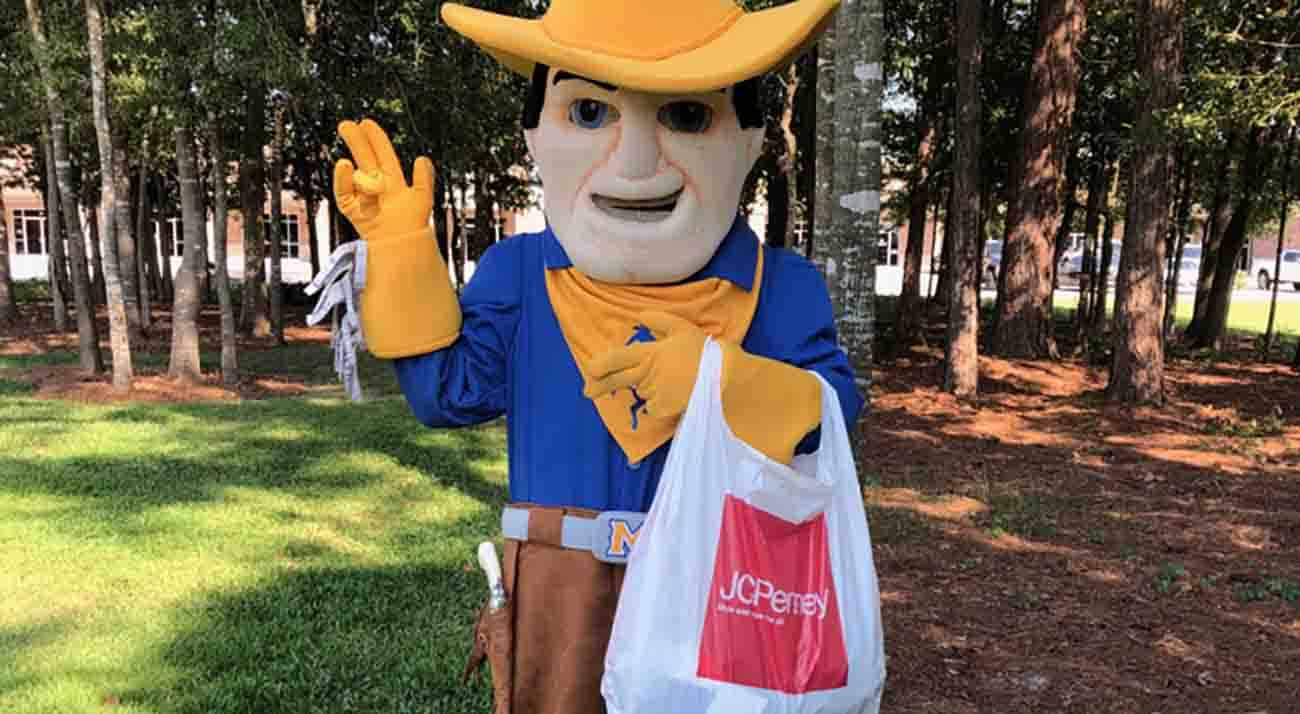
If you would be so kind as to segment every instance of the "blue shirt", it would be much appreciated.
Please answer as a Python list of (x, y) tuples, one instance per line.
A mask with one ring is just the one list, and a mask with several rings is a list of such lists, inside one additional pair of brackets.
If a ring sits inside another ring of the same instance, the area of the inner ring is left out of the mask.
[[(545, 270), (571, 268), (572, 263), (549, 227), (541, 233), (516, 235), (491, 246), (483, 256), (461, 299), (463, 323), (461, 338), (443, 350), (395, 361), (399, 383), (416, 417), (429, 427), (469, 426), (507, 415), (509, 490), (513, 502), (607, 510), (648, 511), (672, 442), (663, 445), (638, 464), (631, 464), (605, 427), (593, 402), (582, 395), (583, 380), (566, 342), (546, 291)], [(848, 425), (854, 425), (862, 405), (845, 352), (838, 346), (831, 305), (823, 277), (812, 264), (791, 251), (762, 245), (743, 220), (737, 220), (708, 264), (689, 280), (721, 278), (752, 291), (758, 249), (766, 250), (758, 304), (742, 346), (745, 351), (818, 372), (836, 389)], [(800, 453), (816, 450), (816, 432), (800, 446)]]

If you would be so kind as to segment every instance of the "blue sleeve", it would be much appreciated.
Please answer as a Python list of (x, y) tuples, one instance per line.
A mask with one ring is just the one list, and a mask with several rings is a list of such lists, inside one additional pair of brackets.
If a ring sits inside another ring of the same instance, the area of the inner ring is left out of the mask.
[(446, 348), (432, 353), (395, 360), (395, 367), (399, 384), (416, 418), (428, 427), (458, 427), (486, 422), (503, 415), (508, 403), (509, 385), (507, 363), (519, 319), (521, 299), (521, 260), (516, 238), (495, 244), (485, 252), (461, 297), (463, 321), (460, 339)]
[[(768, 355), (792, 365), (818, 373), (836, 390), (847, 428), (852, 431), (863, 409), (864, 401), (857, 388), (854, 373), (846, 354), (839, 344), (830, 297), (823, 277), (816, 267), (801, 257), (783, 249), (768, 249), (764, 263), (772, 268), (764, 270), (762, 303), (772, 301), (764, 312), (770, 314), (775, 324), (762, 326), (775, 344), (776, 354)], [(820, 427), (809, 433), (796, 447), (796, 453), (805, 454), (815, 452), (820, 444)]]

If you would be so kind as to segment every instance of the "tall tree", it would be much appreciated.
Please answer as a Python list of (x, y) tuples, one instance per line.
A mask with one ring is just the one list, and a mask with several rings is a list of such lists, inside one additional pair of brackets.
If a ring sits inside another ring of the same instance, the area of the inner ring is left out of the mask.
[(282, 271), (282, 248), (284, 229), (284, 220), (282, 207), (285, 130), (286, 108), (283, 101), (277, 101), (273, 114), (273, 129), (270, 162), (271, 177), (270, 200), (270, 277), (269, 282), (271, 334), (276, 344), (284, 344), (284, 325)]
[(954, 234), (945, 253), (951, 253), (951, 283), (945, 369), (945, 389), (962, 398), (974, 397), (978, 390), (978, 344), (979, 292), (982, 270), (980, 250), (980, 153), (982, 110), (980, 95), (980, 76), (982, 63), (981, 18), (983, 0), (967, 1), (958, 3), (957, 31), (958, 85), (956, 109), (956, 140), (951, 212), (955, 214), (953, 218)]
[(1022, 118), (1021, 146), (1013, 173), (1018, 183), (1007, 214), (1008, 236), (1002, 253), (1001, 305), (991, 340), (993, 352), (1010, 357), (1038, 358), (1055, 355), (1050, 309), (1053, 242), (1060, 219), (1060, 204), (1066, 154), (1078, 85), (1079, 70), (1076, 49), (1082, 41), (1086, 26), (1086, 0), (1041, 0), (1038, 9), (1038, 39), (1026, 88)]
[(127, 311), (119, 260), (119, 248), (114, 228), (115, 210), (117, 205), (113, 145), (108, 97), (106, 88), (107, 80), (103, 39), (103, 16), (101, 0), (85, 0), (92, 83), (92, 102), (101, 174), (101, 201), (99, 216), (110, 331), (112, 358), (113, 386), (115, 391), (124, 392), (131, 390), (133, 376), (133, 368)]
[(1097, 295), (1097, 261), (1096, 256), (1099, 238), (1102, 206), (1106, 189), (1106, 172), (1103, 157), (1095, 157), (1089, 169), (1088, 196), (1085, 211), (1085, 240), (1082, 253), (1079, 302), (1075, 317), (1075, 340), (1081, 350), (1086, 351), (1087, 341), (1085, 337), (1092, 305)]
[(1134, 130), (1134, 154), (1129, 164), (1129, 196), (1117, 289), (1114, 352), (1108, 391), (1110, 399), (1127, 403), (1164, 403), (1163, 311), (1154, 308), (1163, 302), (1162, 279), (1171, 203), (1174, 191), (1173, 162), (1168, 128), (1163, 124), (1165, 115), (1176, 103), (1182, 69), (1182, 33), (1183, 0), (1140, 0), (1138, 15), (1140, 30), (1138, 49), (1143, 89), (1139, 96), (1138, 122)]
[(1202, 252), (1193, 307), (1193, 314), (1186, 331), (1187, 337), (1194, 339), (1201, 331), (1201, 325), (1206, 315), (1218, 260), (1219, 247), (1232, 214), (1232, 188), (1239, 179), (1239, 152), (1242, 147), (1238, 140), (1239, 132), (1234, 129), (1230, 131), (1224, 143), (1216, 172), (1213, 195), (1209, 207), (1205, 238), (1202, 243)]
[[(845, 0), (838, 13), (835, 41), (835, 148), (833, 195), (835, 199), (829, 233), (818, 238), (820, 263), (824, 266), (841, 342), (857, 375), (858, 385), (863, 392), (869, 392), (873, 359), (875, 280), (875, 253), (880, 212), (882, 53), (883, 32), (880, 0)], [(854, 439), (855, 451), (861, 449), (863, 438)]]
[(212, 159), (211, 164), (213, 195), (213, 237), (216, 287), (220, 308), (221, 340), (221, 369), (223, 381), (228, 387), (238, 386), (239, 376), (236, 336), (236, 322), (229, 280), (226, 243), (227, 239), (227, 199), (228, 191), (223, 130), (219, 120), (215, 115), (209, 114), (209, 136)]
[(816, 243), (815, 238), (828, 235), (835, 203), (834, 196), (835, 123), (834, 110), (836, 67), (835, 59), (836, 31), (835, 23), (831, 23), (821, 37), (815, 49), (817, 61), (816, 67), (815, 132), (815, 187), (813, 203), (813, 226), (805, 248), (806, 257), (813, 259)]
[(62, 100), (57, 89), (48, 53), (48, 44), (39, 0), (26, 0), (27, 17), (33, 40), (32, 45), (44, 91), (46, 111), (49, 117), (56, 183), (64, 196), (69, 198), (60, 205), (62, 221), (69, 239), (69, 251), (72, 255), (73, 287), (76, 302), (80, 367), (90, 373), (101, 373), (104, 368), (95, 324), (94, 301), (88, 277), (80, 215), (72, 186), (71, 169), (67, 141), (67, 122)]
[(60, 196), (55, 175), (52, 145), (47, 133), (41, 140), (44, 167), (44, 203), (46, 210), (46, 243), (48, 254), (48, 265), (47, 269), (55, 329), (59, 332), (66, 332), (68, 328), (67, 296), (66, 261), (64, 254), (65, 243), (60, 218)]
[(1195, 183), (1196, 161), (1188, 154), (1185, 143), (1180, 149), (1178, 162), (1180, 178), (1178, 184), (1180, 188), (1179, 198), (1172, 217), (1168, 247), (1171, 253), (1167, 260), (1169, 268), (1166, 272), (1166, 289), (1162, 336), (1167, 341), (1174, 336), (1175, 321), (1178, 301), (1178, 290), (1181, 280), (1181, 271), (1191, 210), (1192, 191)]
[(259, 83), (247, 89), (239, 175), (241, 210), (243, 223), (244, 275), (240, 327), (243, 334), (264, 337), (270, 334), (266, 295), (264, 290), (265, 250), (262, 214), (265, 198), (263, 149), (265, 145), (265, 87)]
[(201, 379), (199, 335), (197, 321), (201, 299), (198, 281), (200, 243), (204, 238), (204, 220), (200, 196), (193, 138), (190, 129), (182, 123), (174, 131), (175, 148), (181, 194), (183, 238), (183, 254), (182, 263), (175, 279), (169, 376), (185, 382), (193, 383)]
[(1297, 127), (1293, 124), (1290, 130), (1287, 153), (1281, 173), (1282, 195), (1280, 201), (1278, 234), (1273, 268), (1270, 274), (1273, 278), (1269, 312), (1264, 340), (1263, 353), (1266, 359), (1272, 348), (1279, 286), (1283, 282), (1280, 278), (1281, 272), (1289, 205), (1292, 200), (1293, 187), (1295, 180), (1291, 174), (1292, 164), (1300, 138), (1297, 134)]

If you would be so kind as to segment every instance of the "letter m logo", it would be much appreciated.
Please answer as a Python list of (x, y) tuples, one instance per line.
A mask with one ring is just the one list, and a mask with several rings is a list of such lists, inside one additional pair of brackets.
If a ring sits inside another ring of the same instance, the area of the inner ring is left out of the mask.
[(640, 523), (634, 525), (623, 519), (613, 519), (609, 521), (610, 528), (609, 543), (607, 555), (614, 558), (627, 558), (639, 535)]
[(619, 564), (627, 561), (639, 537), (641, 528), (645, 520), (645, 514), (632, 511), (607, 511), (599, 514), (596, 519), (596, 525), (591, 538), (591, 549), (594, 556), (600, 561)]

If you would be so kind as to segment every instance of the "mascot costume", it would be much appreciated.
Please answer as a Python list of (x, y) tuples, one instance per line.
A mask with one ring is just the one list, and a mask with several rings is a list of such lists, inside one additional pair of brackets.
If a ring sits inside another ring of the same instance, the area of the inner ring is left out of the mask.
[(849, 363), (837, 340), (827, 287), (815, 267), (792, 252), (763, 245), (738, 213), (742, 187), (761, 150), (765, 134), (757, 97), (757, 77), (796, 58), (831, 20), (839, 0), (800, 0), (766, 11), (746, 12), (728, 0), (553, 0), (541, 20), (525, 20), (446, 3), (442, 19), (510, 69), (531, 79), (522, 126), (543, 185), (546, 230), (504, 239), (487, 250), (462, 295), (455, 293), (429, 221), (435, 172), (429, 158), (416, 159), (409, 184), (386, 133), (374, 121), (343, 122), (338, 129), (353, 158), (337, 161), (333, 179), (338, 206), (362, 237), (351, 250), (350, 274), (337, 267), (316, 284), (330, 286), (315, 318), (342, 301), (351, 308), (336, 334), (336, 360), (342, 372), (352, 370), (355, 343), (394, 363), (401, 387), (415, 416), (428, 427), (462, 427), (507, 416), (510, 504), (503, 513), (505, 609), (480, 615), (470, 667), (490, 661), (498, 710), (526, 714), (604, 712), (600, 689), (602, 665), (638, 517), (650, 507), (678, 422), (688, 403), (707, 338), (723, 346), (722, 404), (735, 435), (779, 463), (819, 449), (823, 377), (834, 389), (850, 427), (863, 406)]

